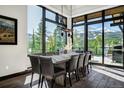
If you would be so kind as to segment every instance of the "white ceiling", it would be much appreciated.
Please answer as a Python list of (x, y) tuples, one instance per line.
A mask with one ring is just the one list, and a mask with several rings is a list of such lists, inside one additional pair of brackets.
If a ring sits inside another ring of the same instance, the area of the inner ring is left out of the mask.
[(46, 7), (50, 9), (59, 13), (60, 14), (67, 16), (74, 16), (72, 17), (77, 16), (85, 14), (94, 12), (99, 11), (105, 9), (106, 9), (117, 6), (118, 5), (72, 5), (72, 14), (71, 11), (71, 5), (63, 5), (63, 14), (62, 11), (62, 5), (43, 5)]

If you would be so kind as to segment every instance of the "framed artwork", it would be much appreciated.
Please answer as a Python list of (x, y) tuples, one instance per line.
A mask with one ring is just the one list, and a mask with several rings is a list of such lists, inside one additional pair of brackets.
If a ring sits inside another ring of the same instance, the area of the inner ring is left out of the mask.
[(0, 16), (0, 45), (17, 45), (17, 19), (8, 17), (1, 15)]

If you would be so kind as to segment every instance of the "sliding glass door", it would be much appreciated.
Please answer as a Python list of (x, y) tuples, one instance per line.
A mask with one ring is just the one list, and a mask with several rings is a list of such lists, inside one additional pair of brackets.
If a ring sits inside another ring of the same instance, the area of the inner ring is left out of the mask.
[(119, 66), (123, 66), (123, 27), (120, 23), (119, 21), (118, 25), (115, 21), (116, 20), (111, 20), (113, 21), (108, 21), (104, 23), (105, 27), (104, 28), (104, 64)]
[[(97, 12), (88, 14), (73, 18), (73, 27), (74, 29), (73, 34), (74, 32), (73, 39), (73, 45), (78, 46), (82, 43), (79, 43), (77, 43), (81, 41), (78, 38), (76, 42), (75, 34), (80, 33), (80, 31), (84, 29), (84, 34), (80, 36), (81, 37), (85, 36), (84, 37), (84, 44), (83, 42), (84, 50), (86, 50), (91, 51), (93, 56), (92, 57), (92, 61), (93, 63), (97, 63), (105, 65), (120, 67), (123, 67), (124, 69), (124, 6), (120, 6), (113, 8)], [(83, 28), (79, 27), (81, 28), (77, 27), (80, 25), (80, 27), (83, 23), (84, 27)], [(79, 36), (77, 34), (77, 37), (79, 37)], [(82, 23), (80, 22), (85, 21)], [(74, 31), (78, 30), (77, 31), (77, 32)], [(79, 24), (74, 24), (77, 23)]]

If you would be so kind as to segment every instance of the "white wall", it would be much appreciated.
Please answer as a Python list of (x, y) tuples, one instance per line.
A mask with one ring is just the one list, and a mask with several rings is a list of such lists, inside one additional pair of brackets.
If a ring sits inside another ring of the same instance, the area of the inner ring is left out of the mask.
[(18, 44), (16, 45), (0, 45), (0, 77), (3, 76), (19, 72), (26, 70), (29, 65), (30, 67), (29, 59), (27, 57), (27, 40), (26, 36), (27, 30), (27, 6), (18, 6), (20, 5), (16, 6), (12, 5), (13, 6), (9, 5), (10, 6), (6, 5), (7, 6), (3, 5), (0, 5), (0, 15), (2, 15), (18, 19)]

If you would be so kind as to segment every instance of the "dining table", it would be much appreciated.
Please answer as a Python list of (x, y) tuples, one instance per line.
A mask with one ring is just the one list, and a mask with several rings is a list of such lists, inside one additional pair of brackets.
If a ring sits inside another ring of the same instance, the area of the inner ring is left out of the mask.
[[(67, 62), (72, 58), (70, 57), (74, 55), (78, 55), (81, 53), (71, 52), (70, 53), (55, 55), (37, 55), (40, 57), (51, 58), (54, 65), (59, 67), (66, 68), (66, 62)], [(55, 81), (56, 83), (60, 85), (64, 85), (64, 75), (57, 77)]]
[(47, 55), (49, 56), (45, 55), (39, 55), (39, 57), (51, 58), (53, 63), (53, 64), (57, 65), (55, 64), (60, 64), (66, 62), (71, 59), (71, 56), (75, 55), (79, 55), (81, 53), (71, 52), (66, 54), (52, 55)]

